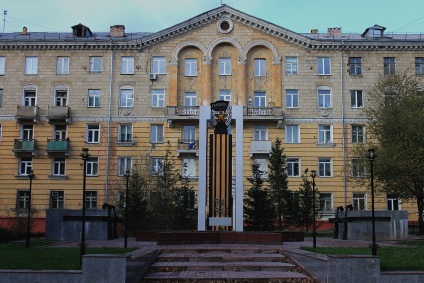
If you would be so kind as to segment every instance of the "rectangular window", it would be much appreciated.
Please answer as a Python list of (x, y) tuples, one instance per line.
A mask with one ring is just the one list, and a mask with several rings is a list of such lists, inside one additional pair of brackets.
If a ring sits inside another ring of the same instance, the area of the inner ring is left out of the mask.
[(98, 175), (99, 165), (99, 158), (97, 157), (90, 157), (87, 159), (86, 168), (86, 176), (96, 176)]
[(185, 64), (184, 75), (187, 76), (197, 76), (197, 59), (189, 58), (187, 59), (185, 59)]
[(258, 59), (254, 59), (254, 76), (257, 77), (266, 76), (266, 59), (262, 59), (256, 58)]
[(21, 176), (25, 176), (29, 174), (31, 174), (30, 173), (32, 169), (32, 157), (21, 157), (19, 161), (19, 174), (17, 174)]
[(132, 136), (133, 138), (132, 129), (133, 129), (132, 124), (120, 124), (118, 130), (119, 139), (117, 140), (120, 142), (132, 142), (133, 140)]
[(321, 144), (329, 143), (333, 143), (332, 138), (333, 135), (332, 130), (332, 125), (319, 125), (318, 128), (318, 143)]
[(22, 125), (21, 128), (21, 138), (24, 140), (33, 140), (34, 138), (34, 126), (32, 125)]
[(86, 142), (89, 143), (99, 143), (100, 141), (100, 125), (98, 124), (88, 124), (87, 127), (87, 137)]
[(87, 106), (90, 107), (100, 107), (101, 97), (101, 90), (99, 89), (89, 89), (88, 92), (88, 102)]
[(0, 59), (0, 75), (4, 75), (5, 73), (5, 59), (6, 57), (1, 56)]
[(58, 75), (62, 75), (69, 74), (69, 57), (57, 57), (57, 71), (56, 71)]
[(163, 125), (161, 124), (153, 124), (152, 126), (151, 124), (150, 135), (150, 142), (153, 143), (163, 143)]
[(161, 175), (163, 160), (163, 158), (159, 158), (153, 157), (154, 158), (150, 158), (150, 162), (151, 174), (155, 176)]
[(318, 89), (318, 107), (321, 108), (331, 108), (331, 90), (327, 89)]
[(34, 90), (25, 90), (23, 96), (23, 106), (36, 106), (36, 91)]
[(196, 171), (196, 159), (194, 158), (184, 158), (182, 161), (182, 176), (185, 177), (195, 177), (197, 176)]
[(290, 177), (299, 177), (300, 175), (300, 162), (299, 158), (287, 158), (286, 164), (287, 166), (287, 176)]
[(130, 157), (119, 157), (118, 162), (118, 174), (119, 176), (123, 176), (127, 173), (125, 172), (128, 171), (131, 173), (132, 169), (132, 158)]
[(318, 161), (318, 166), (319, 170), (318, 175), (320, 177), (331, 177), (332, 175), (332, 162), (331, 158), (319, 158)]
[(67, 106), (67, 94), (68, 94), (66, 90), (56, 90), (55, 93), (55, 106)]
[(415, 67), (416, 75), (424, 75), (424, 57), (416, 57), (415, 60)]
[(28, 75), (36, 75), (38, 72), (38, 57), (26, 57), (25, 60), (25, 74)]
[(267, 126), (261, 125), (255, 125), (254, 128), (254, 137), (253, 135), (254, 140), (258, 141), (261, 140), (267, 140), (268, 138), (267, 134), (268, 132)]
[(351, 162), (352, 164), (352, 177), (357, 178), (362, 178), (366, 176), (366, 169), (365, 165), (364, 160), (363, 158), (352, 158)]
[(2, 107), (3, 99), (3, 89), (0, 89), (0, 107)]
[(190, 144), (195, 142), (196, 138), (195, 133), (196, 129), (195, 126), (183, 126), (183, 141), (184, 143), (188, 143)]
[(2, 126), (0, 123), (0, 142), (2, 139)]
[(329, 57), (319, 57), (317, 58), (318, 64), (318, 75), (331, 75), (331, 58)]
[(85, 201), (86, 209), (96, 209), (97, 207), (97, 192), (95, 191), (86, 191), (85, 194)]
[(285, 70), (286, 74), (298, 74), (298, 58), (296, 57), (286, 57), (286, 68)]
[(400, 210), (399, 203), (400, 205), (400, 201), (398, 196), (391, 194), (387, 194), (387, 210)]
[(362, 58), (360, 57), (349, 57), (349, 74), (352, 76), (362, 75)]
[(319, 195), (319, 211), (332, 211), (332, 193), (324, 193), (320, 192)]
[(259, 170), (262, 172), (261, 177), (262, 178), (267, 178), (268, 176), (267, 172), (268, 170), (268, 159), (264, 158), (256, 158), (255, 157), (254, 162), (259, 165)]
[(363, 91), (361, 90), (351, 90), (351, 108), (363, 108)]
[(396, 71), (396, 58), (394, 57), (384, 57), (384, 75), (394, 75)]
[(365, 139), (364, 130), (364, 126), (360, 125), (352, 125), (351, 128), (351, 139), (352, 143), (356, 144), (360, 143), (364, 143)]
[(63, 209), (64, 207), (64, 191), (51, 191), (50, 194), (50, 208), (53, 209)]
[(257, 107), (266, 107), (266, 93), (264, 92), (254, 92), (254, 106)]
[(229, 90), (219, 90), (219, 100), (227, 101), (231, 102), (231, 91)]
[(152, 73), (155, 74), (165, 74), (165, 70), (166, 64), (165, 57), (153, 57), (152, 60)]
[(133, 107), (134, 95), (134, 91), (131, 87), (131, 89), (121, 89), (120, 98), (120, 107), (126, 108), (124, 107)]
[(196, 92), (185, 92), (184, 97), (184, 106), (196, 106), (197, 102), (196, 101)]
[(67, 125), (63, 125), (57, 124), (54, 127), (53, 138), (56, 140), (66, 140), (67, 136)]
[(64, 176), (65, 174), (65, 158), (54, 158), (53, 161), (52, 175), (55, 176)]
[(91, 56), (89, 62), (89, 71), (95, 73), (100, 73), (102, 70), (102, 57), (100, 56)]
[(219, 58), (219, 75), (231, 75), (231, 58)]
[(152, 108), (161, 108), (165, 107), (165, 90), (153, 90), (151, 91), (152, 99)]
[(29, 208), (30, 196), (30, 192), (28, 191), (18, 191), (17, 194), (17, 203), (16, 208), (19, 209), (27, 209)]
[(356, 210), (365, 210), (366, 208), (366, 194), (364, 193), (353, 193), (352, 200), (353, 198), (353, 209)]
[(300, 143), (300, 129), (299, 131), (300, 126), (298, 125), (286, 125), (285, 128), (285, 143)]
[(286, 108), (297, 108), (299, 107), (299, 103), (298, 90), (296, 89), (287, 89), (286, 92)]
[(134, 57), (121, 57), (121, 74), (134, 74)]

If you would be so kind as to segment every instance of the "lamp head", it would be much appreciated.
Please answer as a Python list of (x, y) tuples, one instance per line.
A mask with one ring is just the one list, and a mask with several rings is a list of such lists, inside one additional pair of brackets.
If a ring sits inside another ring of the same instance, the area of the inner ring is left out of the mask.
[(82, 153), (80, 155), (84, 161), (85, 160), (89, 158), (88, 157), (91, 155), (88, 153), (89, 149), (87, 148), (82, 148)]
[(34, 175), (33, 171), (32, 169), (28, 175), (29, 178), (32, 179), (35, 177), (35, 173)]
[(316, 177), (316, 171), (315, 170), (311, 170), (311, 177), (314, 178)]
[(371, 160), (373, 160), (376, 156), (375, 151), (376, 150), (371, 148), (367, 150), (369, 151), (368, 152), (367, 157)]

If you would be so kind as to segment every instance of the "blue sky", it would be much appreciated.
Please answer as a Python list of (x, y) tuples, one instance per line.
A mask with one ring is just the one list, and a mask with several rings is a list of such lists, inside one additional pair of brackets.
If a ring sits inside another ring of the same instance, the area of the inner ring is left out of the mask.
[(317, 29), (321, 32), (326, 32), (328, 27), (342, 27), (343, 32), (362, 33), (366, 28), (376, 24), (386, 27), (386, 32), (407, 33), (424, 33), (424, 0), (349, 0), (211, 0), (2, 0), (0, 4), (0, 10), (7, 10), (5, 26), (2, 18), (2, 30), (6, 32), (21, 32), (23, 25), (27, 27), (29, 32), (70, 32), (72, 26), (79, 23), (86, 25), (94, 32), (108, 32), (111, 25), (122, 24), (126, 26), (126, 32), (155, 32), (166, 28), (202, 13), (220, 6), (221, 2), (241, 11), (299, 33), (308, 32), (312, 29)]

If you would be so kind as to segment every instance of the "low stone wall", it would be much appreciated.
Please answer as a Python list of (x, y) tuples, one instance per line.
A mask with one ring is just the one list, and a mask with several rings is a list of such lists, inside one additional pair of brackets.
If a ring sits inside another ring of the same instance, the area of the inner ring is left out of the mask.
[(0, 270), (0, 282), (5, 283), (36, 283), (47, 282), (74, 283), (78, 283), (82, 282), (82, 271), (74, 270), (67, 271), (55, 270), (42, 271), (24, 270)]

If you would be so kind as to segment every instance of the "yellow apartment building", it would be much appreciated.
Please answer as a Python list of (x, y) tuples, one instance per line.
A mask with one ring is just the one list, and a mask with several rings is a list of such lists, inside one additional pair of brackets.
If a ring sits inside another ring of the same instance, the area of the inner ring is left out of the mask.
[[(180, 169), (185, 162), (188, 166), (184, 173), (191, 177), (193, 187), (197, 186), (199, 151), (199, 108), (218, 100), (226, 100), (235, 106), (243, 106), (243, 141), (235, 141), (236, 146), (243, 146), (243, 176), (249, 176), (252, 162), (258, 162), (265, 171), (272, 142), (278, 137), (282, 139), (287, 161), (290, 190), (296, 190), (300, 185), (302, 172), (307, 168), (318, 171), (316, 182), (319, 192), (320, 210), (324, 218), (333, 217), (336, 207), (351, 204), (358, 210), (371, 210), (371, 198), (368, 189), (355, 187), (348, 179), (363, 176), (363, 170), (352, 163), (349, 153), (354, 144), (365, 142), (366, 132), (364, 110), (368, 104), (367, 92), (380, 76), (407, 69), (419, 76), (424, 76), (424, 35), (386, 34), (383, 26), (364, 27), (364, 34), (344, 34), (341, 28), (330, 28), (323, 33), (313, 30), (308, 34), (300, 34), (224, 5), (155, 33), (126, 33), (124, 25), (112, 25), (109, 32), (94, 33), (81, 23), (64, 33), (19, 32), (1, 34), (0, 42), (0, 215), (3, 219), (13, 216), (17, 209), (28, 209), (29, 195), (29, 173), (33, 170), (31, 206), (36, 209), (41, 233), (46, 209), (82, 209), (83, 161), (80, 156), (83, 148), (88, 148), (91, 155), (87, 161), (87, 194), (85, 198), (88, 209), (100, 209), (103, 203), (116, 204), (116, 183), (123, 179), (124, 172), (142, 159), (148, 158), (154, 172), (166, 148), (170, 146)], [(409, 211), (409, 220), (417, 220), (416, 206), (389, 195), (378, 195), (375, 209), (404, 209)]]

